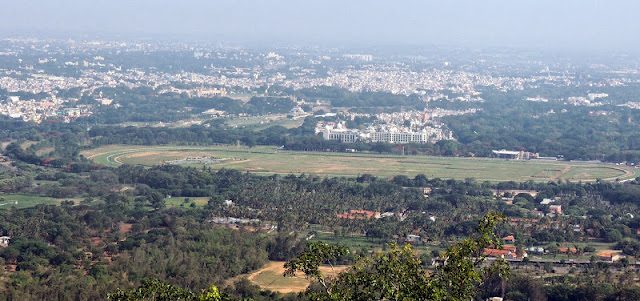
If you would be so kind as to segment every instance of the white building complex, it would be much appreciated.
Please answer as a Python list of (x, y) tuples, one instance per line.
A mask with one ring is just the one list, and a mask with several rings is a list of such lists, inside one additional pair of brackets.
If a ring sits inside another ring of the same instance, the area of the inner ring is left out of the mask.
[(326, 140), (338, 140), (345, 143), (354, 143), (360, 139), (360, 132), (356, 130), (334, 129), (326, 128), (323, 133), (323, 138)]
[(429, 142), (430, 134), (425, 130), (419, 132), (396, 132), (392, 131), (388, 132), (372, 132), (368, 133), (371, 142), (377, 142), (400, 143), (424, 143)]
[(357, 141), (361, 138), (361, 133), (357, 130), (353, 130), (345, 129), (342, 124), (338, 124), (335, 128), (328, 126), (325, 127), (323, 133), (323, 138), (326, 140), (338, 140), (345, 143), (353, 143)]
[(347, 143), (353, 143), (358, 141), (373, 142), (400, 143), (400, 144), (438, 142), (436, 141), (447, 139), (451, 140), (454, 139), (451, 132), (445, 133), (442, 129), (434, 128), (425, 128), (418, 132), (408, 131), (400, 131), (394, 128), (383, 130), (378, 130), (373, 128), (363, 131), (346, 129), (339, 123), (335, 128), (328, 126), (325, 127), (323, 133), (323, 138), (326, 140), (336, 140)]

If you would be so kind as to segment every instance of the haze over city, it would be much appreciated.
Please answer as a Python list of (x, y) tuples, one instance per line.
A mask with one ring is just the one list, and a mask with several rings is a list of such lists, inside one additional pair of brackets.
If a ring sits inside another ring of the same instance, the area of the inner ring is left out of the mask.
[(514, 0), (452, 1), (183, 0), (0, 0), (0, 300), (9, 300), (237, 300), (276, 301), (337, 300), (435, 300), (546, 301), (565, 300), (640, 301), (640, 138), (640, 1)]
[(222, 40), (236, 42), (265, 43), (293, 43), (361, 46), (372, 45), (441, 45), (480, 47), (513, 47), (558, 50), (600, 51), (604, 50), (631, 51), (640, 48), (640, 40), (636, 38), (640, 23), (636, 15), (640, 8), (640, 2), (627, 0), (599, 1), (590, 0), (544, 1), (396, 1), (290, 1), (212, 1), (198, 0), (176, 1), (159, 0), (127, 1), (122, 0), (100, 1), (67, 0), (61, 1), (5, 1), (1, 3), (4, 13), (0, 21), (0, 34), (6, 37), (32, 35), (102, 35), (108, 37)]

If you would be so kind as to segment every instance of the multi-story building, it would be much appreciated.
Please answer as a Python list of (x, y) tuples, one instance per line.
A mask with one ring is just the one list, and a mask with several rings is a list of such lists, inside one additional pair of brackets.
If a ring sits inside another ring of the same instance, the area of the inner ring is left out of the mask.
[(349, 130), (341, 128), (336, 129), (332, 129), (328, 127), (323, 131), (323, 138), (326, 140), (338, 140), (345, 143), (354, 143), (360, 139), (360, 132), (356, 130)]
[(397, 132), (391, 131), (379, 132), (375, 131), (369, 133), (369, 138), (371, 142), (376, 142), (399, 143), (425, 143), (429, 141), (429, 135), (426, 131), (420, 132)]
[(372, 128), (364, 132), (357, 130), (353, 130), (345, 129), (342, 124), (338, 124), (335, 129), (331, 126), (326, 126), (322, 132), (324, 140), (338, 140), (347, 143), (353, 143), (357, 141), (395, 143), (401, 144), (418, 143), (424, 143), (433, 142), (444, 139), (454, 139), (445, 135), (440, 129), (426, 128), (419, 132), (407, 131), (399, 131), (395, 129), (380, 130)]

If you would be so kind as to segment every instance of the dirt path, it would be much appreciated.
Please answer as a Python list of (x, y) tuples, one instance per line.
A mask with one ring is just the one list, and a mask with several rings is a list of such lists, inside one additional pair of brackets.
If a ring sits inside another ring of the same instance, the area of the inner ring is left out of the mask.
[[(86, 158), (91, 159), (98, 156), (115, 153), (120, 153), (134, 151), (141, 150), (145, 149), (143, 147), (139, 147), (123, 146), (123, 149), (105, 151), (103, 152), (91, 154), (87, 156), (86, 157)], [(91, 153), (91, 149), (84, 153), (86, 154)]]
[(573, 167), (569, 165), (566, 165), (563, 170), (559, 171), (561, 172), (556, 173), (550, 177), (550, 181), (555, 181), (562, 175), (570, 171)]
[(634, 176), (632, 175), (636, 174), (632, 171), (624, 168), (615, 168), (615, 169), (623, 171), (625, 173), (624, 177)]

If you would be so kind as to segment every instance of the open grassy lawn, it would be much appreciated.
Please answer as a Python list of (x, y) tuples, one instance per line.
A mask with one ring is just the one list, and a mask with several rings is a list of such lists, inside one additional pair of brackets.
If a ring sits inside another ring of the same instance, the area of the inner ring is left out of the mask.
[(286, 128), (295, 128), (301, 126), (304, 120), (303, 118), (295, 119), (296, 120), (285, 118), (285, 115), (267, 115), (269, 116), (251, 117), (241, 117), (226, 119), (226, 123), (231, 126), (235, 126), (242, 127), (246, 126), (249, 127), (253, 127), (255, 131), (258, 131), (269, 127), (276, 126), (282, 126)]
[(73, 198), (58, 198), (44, 197), (35, 195), (13, 194), (0, 194), (0, 198), (4, 198), (4, 202), (0, 202), (0, 209), (6, 209), (10, 208), (14, 206), (19, 209), (24, 208), (32, 207), (39, 204), (59, 205), (62, 201), (66, 200), (70, 200), (75, 202), (76, 205), (83, 199)]
[(36, 151), (36, 155), (40, 156), (48, 154), (55, 150), (53, 147), (45, 147)]
[(201, 207), (207, 205), (209, 200), (208, 198), (196, 197), (172, 197), (170, 198), (165, 198), (165, 200), (167, 207), (172, 207), (181, 206), (188, 207), (192, 204), (190, 203), (195, 203), (197, 207)]
[(406, 175), (412, 177), (418, 174), (424, 174), (429, 178), (453, 178), (457, 179), (472, 178), (482, 181), (486, 180), (491, 181), (554, 181), (560, 179), (568, 179), (574, 181), (593, 181), (599, 178), (605, 180), (626, 179), (638, 177), (637, 170), (631, 167), (600, 163), (590, 163), (555, 161), (523, 161), (483, 158), (466, 158), (384, 155), (368, 153), (295, 152), (278, 150), (274, 147), (262, 146), (251, 148), (222, 145), (205, 147), (183, 146), (142, 146), (110, 145), (82, 152), (85, 157), (93, 159), (97, 163), (109, 166), (116, 166), (127, 163), (149, 166), (162, 164), (166, 161), (191, 157), (205, 156), (230, 159), (224, 162), (206, 165), (214, 169), (228, 168), (259, 173), (299, 174), (304, 173), (331, 176), (355, 176), (366, 173), (389, 178), (395, 175)]
[(589, 166), (578, 168), (574, 168), (565, 173), (560, 176), (561, 179), (568, 179), (570, 180), (586, 178), (595, 178), (610, 179), (619, 176), (622, 169), (616, 169), (620, 166), (609, 165), (611, 166)]
[(550, 178), (555, 176), (561, 172), (561, 170), (553, 169), (545, 169), (534, 175), (534, 177), (539, 178)]

